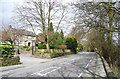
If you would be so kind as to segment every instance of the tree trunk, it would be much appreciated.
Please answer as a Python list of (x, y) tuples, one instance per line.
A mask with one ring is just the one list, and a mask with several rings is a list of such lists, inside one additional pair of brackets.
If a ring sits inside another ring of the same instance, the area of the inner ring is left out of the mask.
[(35, 42), (35, 53), (37, 51), (36, 44), (36, 39)]
[(48, 39), (48, 35), (45, 36), (46, 47), (49, 52), (49, 44)]
[(102, 51), (101, 51), (97, 54), (99, 55), (103, 65), (106, 75), (107, 79), (108, 79), (109, 75), (108, 77), (108, 73), (105, 65), (104, 59), (101, 54), (102, 54)]
[(10, 41), (12, 47), (14, 50), (14, 42), (12, 41)]
[[(113, 11), (110, 9), (108, 13), (109, 21), (109, 31), (108, 40), (111, 45), (112, 43), (113, 31), (112, 33), (113, 29)], [(113, 6), (109, 4), (109, 7), (111, 7)]]
[(47, 42), (46, 45), (47, 50), (49, 50), (49, 44)]

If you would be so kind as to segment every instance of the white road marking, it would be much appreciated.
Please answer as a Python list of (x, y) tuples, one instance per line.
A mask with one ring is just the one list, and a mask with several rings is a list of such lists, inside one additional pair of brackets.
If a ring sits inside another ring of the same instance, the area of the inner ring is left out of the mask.
[(75, 59), (72, 59), (73, 62)]
[[(62, 67), (50, 67), (48, 68), (47, 68), (38, 72), (32, 74), (30, 75), (35, 75), (36, 74), (37, 75), (44, 76), (59, 69)], [(93, 56), (92, 59), (87, 63), (88, 64), (84, 67), (87, 68), (93, 59)], [(53, 70), (47, 72), (43, 74), (41, 73), (44, 71), (46, 71), (50, 69), (51, 69)], [(81, 77), (83, 73), (84, 72), (80, 73), (78, 77)], [(63, 64), (71, 64), (67, 62), (63, 62), (65, 63), (60, 63)], [(75, 61), (76, 60), (80, 58), (77, 58), (77, 59), (73, 59), (70, 61)], [(89, 52), (84, 53), (87, 54), (89, 54)], [(54, 69), (52, 69), (52, 68), (53, 68)]]
[[(38, 72), (32, 74), (30, 75), (35, 75), (36, 74), (37, 75), (44, 76), (48, 74), (57, 70), (61, 68), (62, 67), (50, 67), (48, 68), (47, 68)], [(48, 71), (46, 70), (52, 69), (52, 68), (54, 69), (50, 71), (43, 74), (41, 73), (44, 71)], [(71, 64), (67, 62), (62, 62), (64, 63), (60, 63), (63, 64)], [(70, 60), (73, 61), (77, 59), (75, 59)]]
[(80, 73), (78, 77), (81, 77), (83, 73)]
[(93, 59), (93, 56), (92, 58), (89, 62), (85, 67), (86, 68), (87, 68)]
[(63, 63), (60, 64), (62, 65), (67, 64), (71, 64), (67, 62), (63, 62)]
[[(38, 72), (31, 74), (31, 75), (35, 75), (36, 74), (37, 75), (44, 76), (48, 74), (57, 70), (61, 68), (62, 67), (51, 67), (49, 68), (47, 68)], [(52, 68), (54, 68), (54, 69), (50, 71), (43, 74), (41, 72), (51, 69)]]
[[(86, 69), (88, 67), (93, 59), (93, 56), (92, 58), (85, 67)], [(83, 72), (79, 74), (78, 77), (81, 77), (83, 73)]]

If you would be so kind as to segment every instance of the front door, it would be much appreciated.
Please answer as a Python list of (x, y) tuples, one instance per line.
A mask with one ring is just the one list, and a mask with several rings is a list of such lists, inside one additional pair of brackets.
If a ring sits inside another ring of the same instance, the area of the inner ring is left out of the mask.
[(32, 43), (28, 42), (28, 46), (30, 46), (30, 44)]

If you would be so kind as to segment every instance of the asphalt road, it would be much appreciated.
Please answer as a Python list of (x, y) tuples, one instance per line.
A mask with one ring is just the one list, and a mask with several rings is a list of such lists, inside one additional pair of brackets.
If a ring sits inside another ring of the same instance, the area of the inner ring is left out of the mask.
[(98, 55), (93, 52), (81, 52), (83, 53), (79, 53), (74, 55), (69, 55), (65, 56), (52, 59), (48, 59), (48, 61), (38, 62), (41, 60), (38, 58), (33, 58), (33, 61), (31, 57), (30, 60), (28, 56), (28, 59), (27, 57), (28, 63), (26, 64), (22, 67), (6, 71), (3, 71), (2, 73), (2, 77), (82, 77), (87, 69), (88, 71), (91, 65), (90, 65), (93, 61), (94, 63), (97, 56)]

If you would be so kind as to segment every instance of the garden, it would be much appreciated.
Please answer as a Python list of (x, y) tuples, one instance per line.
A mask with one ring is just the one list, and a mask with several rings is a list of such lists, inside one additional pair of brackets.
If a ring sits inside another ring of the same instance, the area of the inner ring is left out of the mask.
[[(72, 36), (69, 36), (67, 37), (63, 40), (61, 44), (60, 43), (57, 42), (59, 42), (61, 41), (56, 42), (58, 43), (58, 44), (55, 45), (54, 43), (54, 45), (52, 44), (49, 45), (50, 49), (48, 50), (46, 47), (45, 43), (43, 43), (37, 44), (37, 52), (34, 53), (34, 55), (35, 55), (42, 58), (53, 58), (66, 55), (75, 54), (79, 51), (83, 50), (81, 49), (83, 48), (79, 46), (78, 48), (78, 46), (76, 38)], [(51, 42), (53, 43), (53, 41)]]
[(20, 60), (19, 56), (15, 56), (15, 52), (11, 45), (7, 44), (0, 44), (0, 59), (1, 63), (0, 61), (0, 66), (4, 66), (15, 65), (20, 64)]

